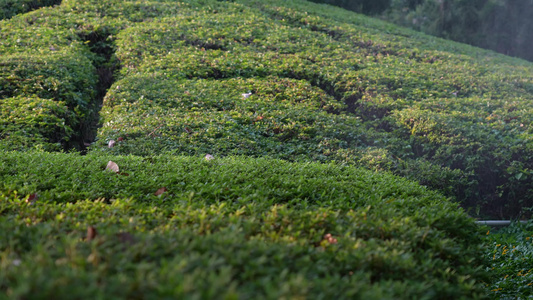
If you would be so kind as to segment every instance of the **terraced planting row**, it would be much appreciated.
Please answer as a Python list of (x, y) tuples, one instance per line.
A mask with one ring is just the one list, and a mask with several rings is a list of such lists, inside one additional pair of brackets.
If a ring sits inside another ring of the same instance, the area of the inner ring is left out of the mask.
[(10, 18), (18, 14), (22, 14), (42, 7), (57, 5), (61, 3), (61, 0), (0, 0), (0, 20)]
[[(446, 42), (335, 8), (298, 1), (124, 1), (64, 0), (60, 6), (41, 9), (0, 22), (0, 148), (2, 152), (0, 225), (10, 234), (0, 247), (4, 275), (0, 279), (0, 289), (12, 298), (60, 290), (59, 295), (83, 298), (107, 295), (127, 298), (160, 296), (270, 298), (321, 295), (326, 298), (365, 295), (371, 298), (476, 298), (484, 295), (480, 230), (455, 202), (475, 216), (526, 216), (532, 204), (533, 67), (530, 63), (459, 44)], [(78, 149), (88, 155), (37, 153), (35, 149), (49, 151)], [(375, 172), (393, 173), (424, 184), (428, 189), (394, 176)], [(39, 274), (30, 284), (24, 274)], [(75, 284), (90, 287), (82, 290), (72, 288)], [(110, 278), (105, 284), (96, 278)]]
[[(312, 163), (291, 163), (271, 159), (231, 158), (207, 160), (196, 157), (156, 156), (152, 157), (30, 153), (10, 152), (0, 157), (0, 180), (5, 183), (0, 203), (2, 237), (0, 241), (1, 257), (0, 289), (13, 299), (36, 295), (60, 299), (105, 297), (118, 299), (175, 297), (198, 298), (261, 298), (278, 299), (284, 297), (339, 298), (362, 297), (371, 299), (477, 297), (483, 292), (479, 280), (483, 278), (479, 257), (481, 238), (477, 225), (453, 204), (440, 195), (411, 182), (386, 174), (382, 175), (353, 167)], [(121, 172), (103, 171), (111, 158)], [(22, 196), (36, 191), (32, 198)]]

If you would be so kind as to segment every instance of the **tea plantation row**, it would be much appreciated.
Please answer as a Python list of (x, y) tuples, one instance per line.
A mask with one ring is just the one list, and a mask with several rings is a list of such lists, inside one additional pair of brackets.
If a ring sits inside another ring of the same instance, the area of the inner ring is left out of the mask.
[[(106, 296), (151, 298), (165, 296), (212, 298), (348, 297), (353, 294), (363, 298), (477, 298), (483, 296), (479, 230), (466, 214), (444, 197), (405, 180), (385, 174), (389, 171), (416, 181), (455, 199), (472, 214), (508, 216), (527, 213), (532, 204), (532, 137), (533, 65), (468, 46), (440, 40), (335, 8), (298, 1), (127, 1), (63, 0), (61, 6), (41, 9), (0, 22), (0, 111), (1, 191), (0, 225), (8, 234), (0, 248), (2, 275), (0, 289), (12, 298), (58, 291), (59, 297), (93, 298)], [(87, 149), (88, 155), (36, 153), (32, 150), (84, 150), (96, 134), (96, 141)], [(110, 159), (121, 167), (118, 173), (103, 170)], [(379, 174), (352, 167), (361, 166), (384, 173)], [(216, 160), (198, 159), (211, 154)]]
[[(96, 149), (106, 145), (110, 139), (125, 139), (110, 153), (145, 155), (162, 152), (223, 155), (240, 154), (298, 160), (335, 161), (395, 172), (454, 197), (474, 213), (475, 207), (485, 215), (517, 215), (525, 212), (522, 207), (531, 207), (532, 145), (531, 132), (533, 91), (532, 64), (466, 46), (439, 40), (337, 9), (303, 2), (282, 3), (245, 1), (239, 3), (217, 2), (132, 1), (126, 2), (64, 1), (60, 8), (44, 9), (15, 18), (4, 24), (1, 44), (3, 98), (36, 96), (57, 101), (53, 113), (77, 109), (76, 117), (60, 114), (33, 136), (40, 146), (48, 150), (74, 146), (72, 142), (91, 136), (81, 128), (92, 122), (98, 73), (106, 72), (101, 66), (119, 65), (121, 69), (105, 99)], [(14, 122), (8, 148), (23, 148), (36, 144), (16, 135), (25, 122)], [(26, 120), (30, 127), (39, 120)], [(251, 91), (250, 99), (241, 97)]]
[[(420, 299), (479, 298), (483, 293), (480, 253), (481, 234), (473, 220), (442, 196), (416, 184), (387, 174), (379, 174), (353, 167), (313, 163), (291, 163), (279, 160), (244, 158), (216, 158), (208, 161), (202, 158), (164, 155), (147, 157), (7, 152), (0, 159), (0, 182), (4, 183), (0, 196), (0, 267), (0, 291), (12, 299), (30, 298), (79, 299), (111, 298), (116, 299), (194, 298), (203, 299), (267, 298), (272, 299), (306, 297), (313, 298)], [(110, 158), (121, 168), (118, 174), (104, 169)]]
[(0, 0), (0, 20), (10, 18), (18, 14), (26, 13), (26, 12), (37, 9), (41, 7), (57, 5), (61, 3), (61, 0)]

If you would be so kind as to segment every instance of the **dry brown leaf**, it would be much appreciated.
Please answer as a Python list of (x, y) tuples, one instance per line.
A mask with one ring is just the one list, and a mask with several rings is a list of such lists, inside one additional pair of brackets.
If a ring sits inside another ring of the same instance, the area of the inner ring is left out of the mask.
[(162, 187), (158, 189), (154, 194), (156, 196), (158, 196), (166, 192), (167, 190), (167, 188), (166, 187)]
[(27, 203), (30, 205), (31, 205), (38, 199), (38, 195), (35, 193), (31, 194), (25, 201)]
[(326, 241), (331, 244), (337, 244), (338, 242), (339, 241), (335, 238), (329, 233), (324, 236), (324, 241)]
[(111, 161), (109, 161), (106, 167), (106, 170), (111, 171), (117, 173), (119, 172), (119, 167), (115, 162)]
[(87, 229), (87, 236), (86, 240), (89, 241), (90, 241), (94, 240), (97, 235), (97, 231), (93, 226), (89, 226)]
[(119, 142), (123, 141), (125, 139), (122, 137), (120, 137), (116, 140)]

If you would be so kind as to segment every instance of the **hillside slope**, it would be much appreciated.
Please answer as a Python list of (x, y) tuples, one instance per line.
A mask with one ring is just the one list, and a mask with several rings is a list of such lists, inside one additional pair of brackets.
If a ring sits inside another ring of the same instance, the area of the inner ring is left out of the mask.
[[(394, 172), (453, 197), (468, 209), (477, 209), (483, 215), (518, 216), (532, 206), (532, 140), (533, 64), (471, 47), (430, 37), (336, 8), (296, 1), (290, 3), (271, 1), (207, 2), (141, 1), (95, 4), (90, 1), (64, 1), (59, 9), (44, 9), (18, 17), (2, 25), (2, 98), (34, 95), (46, 99), (60, 100), (71, 109), (79, 108), (78, 119), (59, 114), (68, 128), (56, 125), (57, 132), (44, 132), (36, 140), (48, 139), (52, 144), (45, 143), (44, 149), (57, 149), (58, 142), (72, 148), (72, 140), (91, 139), (87, 128), (95, 118), (88, 113), (105, 93), (97, 150), (113, 139), (126, 139), (110, 153), (145, 155), (164, 152), (198, 154), (269, 156), (292, 160), (334, 161)], [(34, 61), (45, 59), (47, 78), (57, 71), (55, 57), (64, 62), (73, 60), (72, 67), (60, 68), (76, 76), (53, 74), (57, 81), (41, 80), (44, 69), (33, 70)], [(112, 88), (90, 95), (100, 77), (99, 87), (109, 88), (112, 72), (117, 73)], [(27, 147), (28, 141), (14, 142), (12, 137), (7, 148)], [(9, 125), (7, 131), (16, 132), (19, 127)], [(89, 59), (97, 70), (81, 61)], [(251, 96), (245, 99), (241, 95), (249, 92)]]
[[(448, 42), (335, 8), (301, 1), (140, 1), (63, 0), (60, 6), (41, 9), (0, 22), (0, 173), (1, 189), (0, 224), (10, 235), (0, 243), (2, 266), (0, 289), (15, 298), (42, 291), (43, 295), (60, 286), (62, 295), (95, 298), (102, 293), (118, 296), (122, 285), (127, 295), (209, 297), (258, 297), (271, 298), (317, 295), (321, 290), (325, 298), (361, 295), (377, 298), (482, 298), (480, 230), (453, 201), (458, 202), (472, 215), (511, 216), (527, 213), (533, 205), (533, 77), (533, 64), (464, 45)], [(79, 149), (88, 155), (46, 152)], [(91, 286), (86, 290), (69, 290), (73, 283)], [(107, 170), (108, 161), (118, 162), (119, 170)], [(90, 227), (96, 227), (102, 237), (95, 239)], [(196, 281), (211, 274), (204, 287)], [(388, 173), (417, 181), (428, 189)], [(39, 274), (34, 282), (23, 274)], [(111, 278), (108, 284), (99, 283), (100, 277)]]

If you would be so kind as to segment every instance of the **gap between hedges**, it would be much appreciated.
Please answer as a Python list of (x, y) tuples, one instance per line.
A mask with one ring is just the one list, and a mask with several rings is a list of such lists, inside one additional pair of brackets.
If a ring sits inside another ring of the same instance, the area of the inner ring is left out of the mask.
[(95, 99), (90, 110), (91, 114), (86, 123), (81, 126), (81, 133), (77, 142), (80, 146), (82, 155), (87, 153), (87, 147), (95, 141), (99, 125), (100, 115), (100, 110), (103, 104), (103, 100), (108, 90), (115, 81), (115, 72), (121, 67), (115, 56), (115, 47), (111, 32), (104, 28), (100, 30), (77, 33), (81, 40), (87, 43), (91, 54), (91, 59), (95, 68), (98, 79), (97, 89)]

